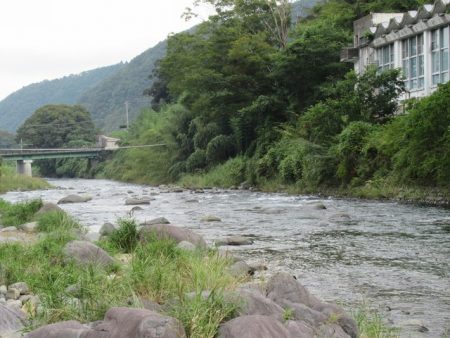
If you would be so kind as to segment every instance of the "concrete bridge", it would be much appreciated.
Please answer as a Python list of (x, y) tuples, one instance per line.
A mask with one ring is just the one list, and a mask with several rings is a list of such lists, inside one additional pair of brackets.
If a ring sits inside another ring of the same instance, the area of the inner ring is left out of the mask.
[(118, 148), (97, 147), (95, 148), (64, 148), (42, 149), (0, 149), (0, 157), (4, 160), (16, 161), (16, 169), (17, 173), (28, 176), (32, 176), (32, 171), (31, 164), (33, 160), (50, 159), (75, 158), (94, 158), (107, 151), (118, 149)]

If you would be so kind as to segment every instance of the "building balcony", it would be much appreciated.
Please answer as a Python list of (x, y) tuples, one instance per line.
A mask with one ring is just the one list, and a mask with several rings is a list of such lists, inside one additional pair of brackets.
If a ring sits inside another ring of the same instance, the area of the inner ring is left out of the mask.
[(353, 62), (357, 60), (359, 56), (359, 49), (356, 47), (345, 47), (347, 48), (343, 48), (340, 53), (340, 61), (343, 62)]

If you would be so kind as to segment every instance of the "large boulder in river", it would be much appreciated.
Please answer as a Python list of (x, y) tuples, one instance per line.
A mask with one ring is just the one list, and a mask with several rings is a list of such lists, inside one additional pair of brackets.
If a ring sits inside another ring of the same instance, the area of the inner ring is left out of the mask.
[(58, 201), (58, 204), (79, 203), (84, 203), (89, 201), (93, 199), (92, 198), (91, 196), (84, 195), (86, 196), (76, 195), (69, 195), (63, 198)]
[(253, 244), (253, 240), (249, 238), (241, 236), (231, 236), (224, 239), (215, 241), (215, 246), (236, 246), (249, 245)]
[(57, 205), (53, 203), (44, 203), (43, 205), (38, 211), (35, 215), (37, 216), (43, 214), (51, 212), (63, 212), (63, 210)]
[(167, 224), (152, 224), (148, 225), (145, 225), (140, 229), (139, 234), (141, 241), (146, 241), (149, 237), (154, 236), (158, 239), (168, 239), (176, 241), (178, 243), (184, 241), (190, 242), (198, 247), (206, 247), (206, 243), (202, 236), (186, 228), (178, 227), (173, 225)]
[(25, 314), (17, 309), (5, 305), (0, 303), (0, 337), (6, 336), (6, 335), (24, 328), (25, 318)]
[(140, 224), (140, 225), (144, 226), (146, 225), (163, 224), (170, 224), (170, 221), (168, 220), (164, 217), (157, 217), (159, 218), (155, 218), (148, 221), (146, 221)]
[(291, 338), (293, 337), (288, 330), (281, 322), (270, 316), (256, 315), (251, 315), (247, 316), (243, 316), (235, 318), (222, 325), (219, 330), (218, 338)]
[(115, 260), (104, 251), (104, 250), (90, 242), (84, 241), (75, 240), (66, 244), (63, 250), (64, 255), (69, 259), (73, 259), (77, 263), (81, 265), (96, 265), (100, 267), (106, 267), (111, 265), (115, 263)]
[(150, 198), (146, 197), (141, 197), (143, 198), (129, 198), (125, 200), (125, 205), (146, 205), (150, 204)]
[(307, 289), (303, 286), (292, 276), (286, 273), (278, 273), (269, 280), (267, 284), (267, 297), (271, 299), (281, 306), (284, 306), (285, 301), (303, 304), (309, 306), (320, 302), (316, 298), (309, 293)]

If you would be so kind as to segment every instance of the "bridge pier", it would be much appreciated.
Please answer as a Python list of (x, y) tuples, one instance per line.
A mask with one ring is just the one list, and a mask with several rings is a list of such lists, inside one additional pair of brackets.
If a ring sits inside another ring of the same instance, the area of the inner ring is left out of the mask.
[(16, 163), (16, 172), (19, 174), (26, 176), (32, 177), (32, 170), (31, 163), (34, 161), (30, 160), (17, 160)]

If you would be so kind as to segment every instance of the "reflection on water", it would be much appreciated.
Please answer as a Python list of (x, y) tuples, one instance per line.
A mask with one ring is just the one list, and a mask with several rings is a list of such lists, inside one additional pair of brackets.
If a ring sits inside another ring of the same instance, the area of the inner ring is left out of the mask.
[[(160, 217), (165, 217), (175, 224), (188, 227), (203, 235), (211, 245), (215, 239), (236, 234), (254, 237), (254, 245), (232, 249), (239, 251), (239, 255), (251, 261), (265, 262), (270, 272), (288, 270), (313, 292), (326, 300), (340, 302), (349, 307), (364, 302), (377, 309), (394, 325), (402, 328), (402, 337), (441, 337), (444, 331), (450, 328), (450, 210), (422, 207), (394, 203), (353, 200), (319, 199), (314, 197), (234, 191), (207, 191), (203, 194), (195, 194), (188, 191), (180, 193), (164, 193), (158, 188), (121, 183), (104, 180), (49, 180), (57, 188), (44, 191), (7, 193), (3, 198), (14, 201), (39, 197), (46, 201), (55, 202), (66, 195), (76, 193), (92, 195), (93, 200), (85, 204), (62, 205), (63, 208), (89, 227), (90, 231), (96, 232), (104, 222), (127, 216), (133, 206), (125, 206), (124, 200), (129, 197), (152, 196), (155, 200), (132, 215), (139, 221)], [(204, 215), (214, 215), (221, 218), (222, 222), (200, 222)], [(416, 330), (417, 322), (422, 324), (430, 330), (422, 334)], [(325, 205), (327, 209), (319, 209), (317, 202)]]

